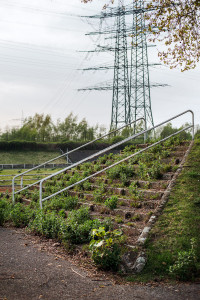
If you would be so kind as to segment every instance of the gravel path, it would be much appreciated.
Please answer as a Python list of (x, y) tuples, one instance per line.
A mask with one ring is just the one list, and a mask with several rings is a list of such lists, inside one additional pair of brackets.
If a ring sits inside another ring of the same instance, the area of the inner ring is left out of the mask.
[(74, 300), (78, 299), (83, 300), (89, 299), (92, 300), (129, 300), (138, 299), (145, 300), (149, 299), (158, 300), (200, 300), (200, 284), (182, 284), (173, 286), (161, 284), (154, 286), (149, 284), (145, 285), (121, 285), (117, 284), (112, 281), (101, 278), (96, 279), (90, 276), (90, 274), (63, 258), (48, 252), (39, 248), (37, 244), (32, 243), (30, 238), (20, 230), (0, 227), (0, 300), (34, 300), (38, 299), (53, 300)]

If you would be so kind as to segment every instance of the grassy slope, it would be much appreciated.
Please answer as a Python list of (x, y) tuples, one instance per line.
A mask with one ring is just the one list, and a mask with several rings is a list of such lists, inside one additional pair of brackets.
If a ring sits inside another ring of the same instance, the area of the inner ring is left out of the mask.
[[(188, 251), (191, 247), (191, 238), (195, 238), (196, 244), (196, 253), (198, 258), (197, 267), (199, 270), (200, 254), (200, 141), (196, 141), (188, 158), (182, 173), (179, 177), (170, 197), (169, 201), (151, 233), (150, 237), (145, 246), (148, 258), (148, 261), (146, 267), (140, 275), (128, 277), (128, 280), (133, 281), (137, 280), (142, 281), (158, 278), (169, 278), (169, 266), (174, 264), (178, 256), (178, 252), (183, 251)], [(196, 277), (200, 277), (199, 271)]]
[[(25, 164), (23, 163), (30, 164), (35, 164), (42, 163), (58, 156), (61, 155), (60, 152), (55, 151), (51, 152), (45, 151), (0, 151), (0, 164)], [(61, 159), (58, 160), (53, 163), (66, 163), (66, 160), (61, 158)]]

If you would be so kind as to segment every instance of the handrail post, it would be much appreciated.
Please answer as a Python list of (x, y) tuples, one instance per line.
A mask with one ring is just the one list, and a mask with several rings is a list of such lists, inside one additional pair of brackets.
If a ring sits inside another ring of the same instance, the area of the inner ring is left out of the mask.
[(41, 180), (39, 189), (40, 203), (40, 207), (42, 210), (42, 185), (43, 181)]
[(15, 176), (12, 180), (12, 201), (14, 205), (15, 203), (15, 181), (14, 183), (15, 179)]
[(144, 135), (144, 145), (146, 143), (147, 137), (147, 132), (145, 132)]
[(23, 188), (23, 174), (21, 177), (21, 188)]

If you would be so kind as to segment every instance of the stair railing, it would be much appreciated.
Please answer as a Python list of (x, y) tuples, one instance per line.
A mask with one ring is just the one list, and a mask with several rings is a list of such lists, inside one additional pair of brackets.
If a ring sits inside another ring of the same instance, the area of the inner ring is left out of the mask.
[[(167, 140), (172, 137), (177, 135), (182, 132), (191, 128), (192, 128), (192, 138), (194, 141), (194, 114), (192, 110), (187, 110), (165, 121), (158, 124), (158, 125), (154, 126), (151, 128), (129, 137), (96, 153), (78, 162), (55, 173), (40, 180), (40, 188), (39, 190), (40, 206), (42, 210), (42, 203), (47, 200), (63, 192), (68, 190), (73, 187), (89, 179), (94, 177), (99, 174), (100, 174), (113, 167), (123, 162), (128, 160), (133, 157), (159, 144)], [(83, 163), (109, 151), (129, 141), (147, 133), (154, 129), (167, 123), (187, 113), (191, 113), (192, 115), (192, 125), (190, 125), (180, 130), (157, 142), (156, 142), (149, 146), (113, 164), (89, 176), (88, 176), (81, 180), (67, 187), (44, 198), (43, 199), (42, 193), (43, 187), (43, 183), (47, 180), (64, 172)]]
[[(32, 171), (42, 167), (50, 163), (51, 162), (70, 154), (75, 152), (81, 149), (98, 141), (127, 127), (132, 125), (132, 124), (136, 123), (141, 120), (143, 120), (145, 124), (145, 119), (142, 117), (135, 120), (133, 121), (120, 127), (105, 134), (100, 137), (86, 143), (74, 149), (56, 157), (41, 164), (14, 176), (12, 180), (12, 197), (13, 205), (15, 202), (15, 194), (17, 194), (24, 190), (25, 190), (40, 183), (41, 179), (40, 179), (37, 181), (24, 187), (23, 186), (23, 176), (28, 173)], [(15, 181), (17, 177), (21, 177), (21, 189), (15, 191)], [(144, 143), (146, 139), (146, 134), (144, 132)], [(75, 165), (73, 164), (68, 168), (71, 168)]]

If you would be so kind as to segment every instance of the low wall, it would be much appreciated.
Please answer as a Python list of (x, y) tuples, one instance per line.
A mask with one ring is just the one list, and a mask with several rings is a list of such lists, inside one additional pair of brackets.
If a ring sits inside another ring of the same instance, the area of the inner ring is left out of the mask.
[[(69, 154), (69, 162), (74, 163), (79, 161), (98, 152), (98, 150), (80, 150), (73, 153)], [(35, 167), (39, 165), (40, 164), (0, 164), (0, 169), (30, 169)], [(64, 168), (68, 166), (67, 162), (65, 163), (67, 164), (59, 164), (53, 163), (47, 164), (39, 168)], [(113, 151), (109, 151), (105, 154), (113, 153), (116, 154), (120, 152), (120, 150), (114, 150)], [(97, 159), (97, 156), (96, 158), (87, 161), (92, 161)], [(65, 160), (67, 161), (67, 159)]]

